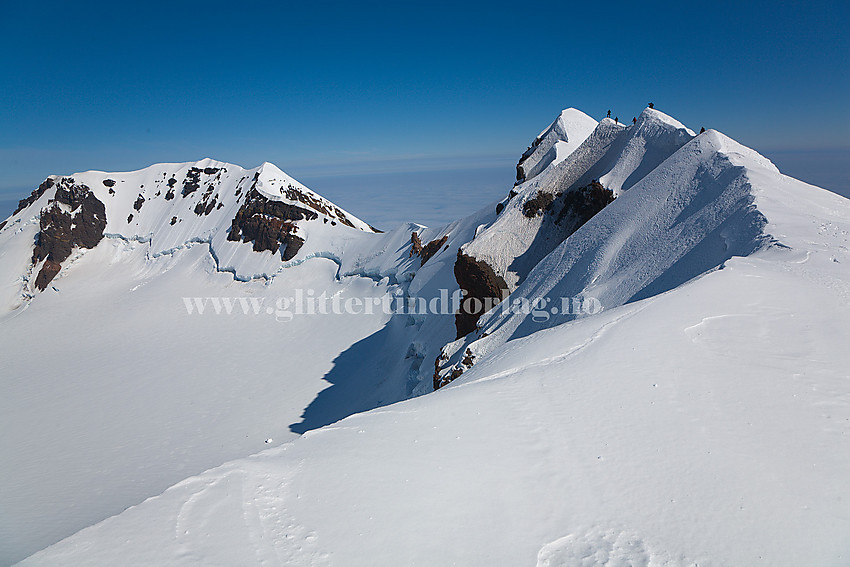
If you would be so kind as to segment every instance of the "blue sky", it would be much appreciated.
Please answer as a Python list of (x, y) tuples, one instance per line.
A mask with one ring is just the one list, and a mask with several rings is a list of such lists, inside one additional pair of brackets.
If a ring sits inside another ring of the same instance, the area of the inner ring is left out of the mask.
[[(134, 170), (159, 161), (189, 161), (208, 156), (249, 167), (270, 160), (322, 193), (316, 183), (335, 186), (333, 197), (352, 210), (364, 183), (400, 183), (398, 174), (440, 172), (426, 187), (452, 169), (504, 171), (504, 190), (510, 187), (515, 159), (563, 107), (574, 106), (600, 119), (608, 109), (625, 121), (638, 114), (649, 101), (693, 128), (713, 127), (773, 158), (781, 169), (816, 183), (850, 184), (850, 64), (850, 42), (846, 28), (850, 13), (847, 1), (791, 4), (772, 2), (485, 3), (395, 2), (384, 3), (171, 1), (132, 4), (76, 2), (5, 3), (0, 28), (0, 200), (20, 199), (49, 174), (95, 169)], [(345, 176), (355, 181), (346, 196)]]

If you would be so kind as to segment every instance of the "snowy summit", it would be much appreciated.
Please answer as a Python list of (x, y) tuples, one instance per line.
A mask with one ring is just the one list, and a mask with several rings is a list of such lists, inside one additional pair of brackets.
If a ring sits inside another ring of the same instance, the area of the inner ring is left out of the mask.
[(850, 562), (850, 350), (850, 200), (783, 175), (767, 158), (714, 130), (697, 133), (656, 109), (647, 108), (630, 124), (594, 119), (572, 107), (559, 114), (518, 159), (516, 180), (506, 179), (505, 198), (443, 227), (406, 224), (381, 233), (268, 163), (249, 169), (208, 159), (121, 173), (89, 172), (47, 178), (0, 226), (0, 379), (1, 565), (443, 565), (844, 566)]

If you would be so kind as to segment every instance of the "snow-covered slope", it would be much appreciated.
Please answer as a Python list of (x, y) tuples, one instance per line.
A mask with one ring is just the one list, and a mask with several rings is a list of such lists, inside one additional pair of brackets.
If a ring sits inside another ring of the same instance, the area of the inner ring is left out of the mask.
[[(254, 200), (211, 208), (201, 193), (194, 204), (208, 220), (177, 236), (164, 201), (137, 230), (111, 234), (86, 249), (88, 233), (69, 232), (81, 240), (44, 293), (32, 293), (33, 272), (20, 272), (60, 215), (39, 202), (0, 229), (0, 260), (24, 275), (7, 285), (8, 296), (25, 306), (0, 318), (5, 390), (0, 413), (7, 490), (1, 495), (13, 521), (0, 520), (0, 541), (15, 542), (15, 559), (134, 504), (138, 504), (28, 558), (25, 565), (149, 564), (458, 565), (843, 565), (850, 553), (846, 471), (850, 462), (850, 361), (845, 346), (850, 336), (850, 201), (784, 176), (761, 155), (712, 130), (698, 136), (671, 117), (647, 108), (633, 126), (594, 120), (570, 108), (544, 130), (520, 162), (526, 178), (503, 200), (442, 228), (408, 224), (382, 235), (314, 195), (274, 206), (293, 182), (267, 163), (257, 172)], [(433, 304), (462, 288), (474, 299), (505, 290), (511, 295), (493, 310), (301, 316), (282, 324), (268, 303), (305, 289), (336, 298)], [(181, 297), (217, 295), (266, 300), (256, 315), (191, 318)], [(83, 202), (88, 195), (68, 189), (55, 206), (97, 226), (99, 210)], [(108, 224), (136, 209), (133, 198), (111, 208), (106, 191)], [(327, 211), (313, 219), (290, 209), (314, 202)], [(304, 240), (293, 258), (284, 259), (292, 235)], [(235, 198), (243, 172), (227, 184)], [(45, 410), (69, 425), (58, 431)], [(255, 220), (277, 217), (272, 231)]]
[(592, 132), (597, 124), (595, 120), (579, 110), (571, 107), (562, 111), (560, 115), (545, 129), (538, 135), (523, 155), (517, 165), (517, 179), (518, 183), (529, 180), (551, 165), (559, 163), (571, 154)]
[(842, 566), (850, 558), (848, 488), (850, 416), (849, 291), (850, 204), (846, 200), (764, 169), (748, 173), (774, 233), (784, 244), (727, 261), (725, 267), (668, 292), (510, 341), (484, 358), (455, 383), (431, 395), (345, 419), (281, 447), (210, 470), (30, 558), (24, 565), (109, 565), (132, 557), (136, 564), (179, 565), (257, 562), (284, 565), (699, 565)]

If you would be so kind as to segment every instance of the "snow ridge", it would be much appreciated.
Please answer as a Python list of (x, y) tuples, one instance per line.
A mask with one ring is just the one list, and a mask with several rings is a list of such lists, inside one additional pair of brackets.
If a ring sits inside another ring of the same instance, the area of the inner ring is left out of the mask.
[(562, 111), (553, 123), (538, 135), (530, 147), (523, 155), (517, 167), (517, 177), (518, 183), (530, 180), (551, 165), (559, 163), (572, 153), (592, 132), (597, 125), (596, 121), (584, 113), (574, 108), (569, 108)]

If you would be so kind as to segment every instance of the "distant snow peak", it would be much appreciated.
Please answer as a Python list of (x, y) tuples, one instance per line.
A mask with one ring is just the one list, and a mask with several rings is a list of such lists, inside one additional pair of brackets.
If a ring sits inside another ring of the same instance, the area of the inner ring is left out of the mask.
[[(155, 164), (139, 171), (110, 173), (95, 171), (78, 173), (71, 177), (51, 176), (19, 204), (10, 221), (29, 215), (41, 219), (32, 261), (37, 265), (34, 289), (43, 290), (62, 270), (63, 262), (74, 248), (93, 248), (100, 241), (84, 231), (106, 233), (129, 242), (147, 243), (154, 257), (199, 241), (209, 242), (211, 254), (224, 271), (232, 271), (237, 279), (249, 279), (258, 273), (270, 274), (287, 265), (302, 249), (308, 254), (322, 253), (333, 233), (344, 239), (353, 237), (342, 235), (348, 229), (369, 233), (378, 232), (369, 225), (306, 187), (269, 162), (250, 170), (208, 158), (196, 162)], [(252, 252), (271, 252), (276, 259), (253, 260), (229, 243), (250, 243)]]

